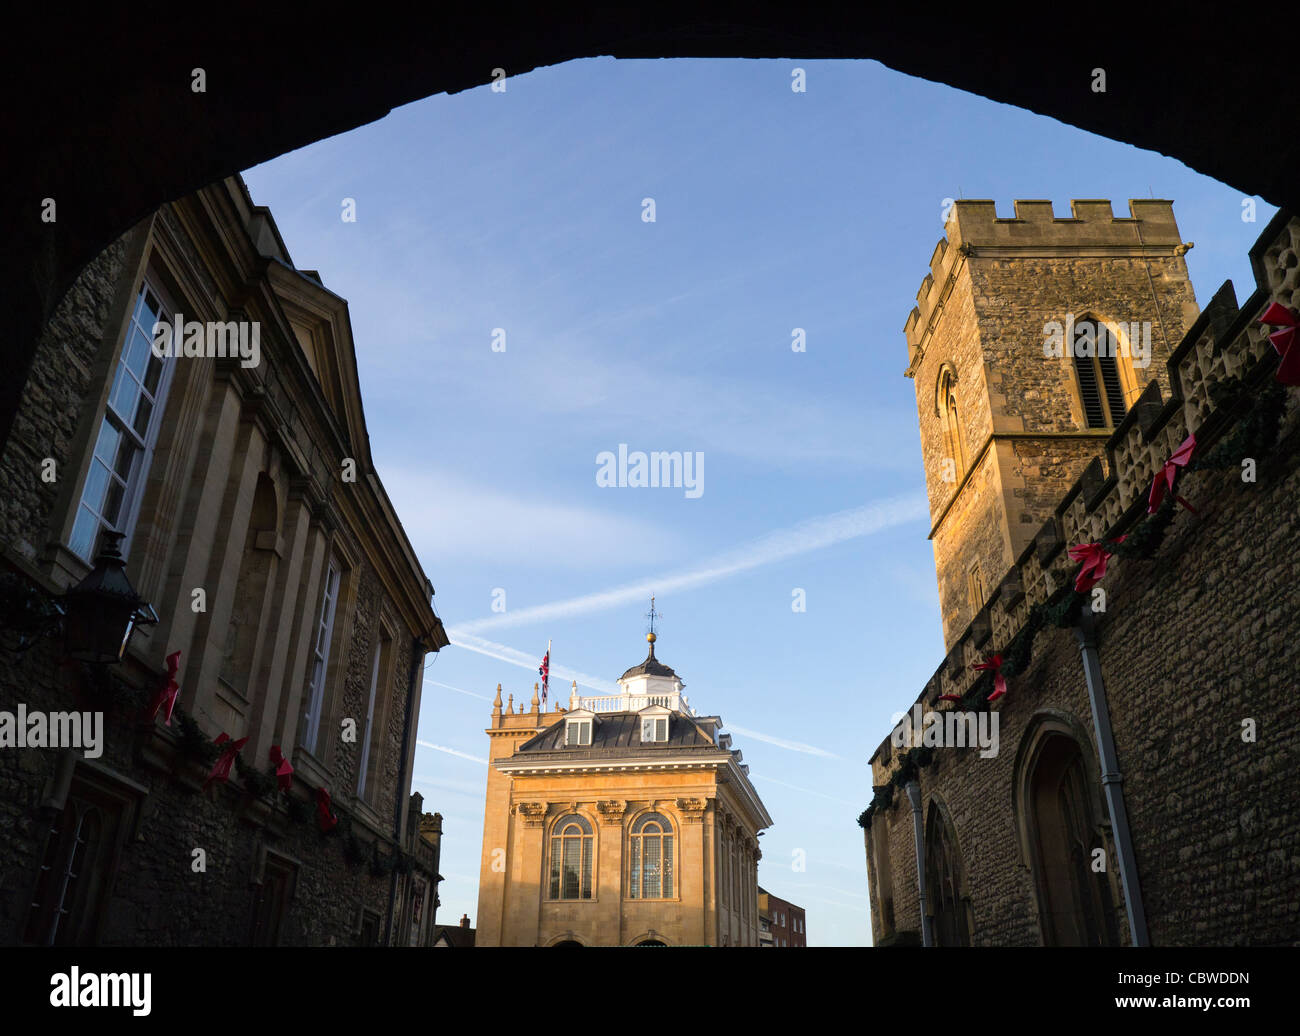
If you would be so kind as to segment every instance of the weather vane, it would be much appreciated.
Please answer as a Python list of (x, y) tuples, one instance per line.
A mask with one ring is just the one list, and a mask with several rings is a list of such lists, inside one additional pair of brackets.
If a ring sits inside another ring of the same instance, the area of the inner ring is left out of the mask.
[(651, 603), (651, 608), (646, 616), (650, 621), (650, 627), (649, 632), (655, 635), (655, 624), (656, 620), (662, 618), (662, 613), (656, 611), (655, 606), (655, 598), (652, 594)]

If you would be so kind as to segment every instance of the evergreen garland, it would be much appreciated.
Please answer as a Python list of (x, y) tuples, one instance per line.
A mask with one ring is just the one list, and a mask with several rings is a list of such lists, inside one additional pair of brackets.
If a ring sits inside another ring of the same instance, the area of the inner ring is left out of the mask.
[[(1252, 397), (1253, 402), (1246, 414), (1239, 420), (1231, 433), (1219, 441), (1212, 450), (1191, 462), (1188, 470), (1217, 469), (1239, 467), (1243, 460), (1249, 458), (1257, 459), (1270, 452), (1276, 442), (1286, 405), (1286, 387), (1271, 379), (1266, 387)], [(1245, 394), (1239, 379), (1231, 383), (1212, 386), (1211, 393), (1215, 401), (1231, 395), (1234, 404)]]
[(178, 749), (183, 756), (206, 766), (215, 763), (222, 750), (202, 730), (192, 716), (178, 704), (174, 710), (173, 715), (177, 722)]
[(274, 773), (268, 773), (250, 764), (244, 762), (241, 755), (235, 755), (235, 767), (240, 778), (248, 792), (254, 800), (260, 800), (272, 797), (277, 789), (278, 783)]
[(294, 823), (299, 825), (311, 822), (314, 816), (314, 808), (306, 801), (296, 796), (286, 794), (286, 811), (290, 820)]
[[(1274, 380), (1252, 395), (1241, 378), (1210, 386), (1210, 393), (1216, 409), (1249, 402), (1249, 409), (1235, 424), (1232, 431), (1206, 453), (1193, 458), (1186, 471), (1239, 467), (1245, 459), (1259, 459), (1272, 451), (1278, 438), (1287, 403), (1286, 387)], [(1003, 651), (1002, 676), (1009, 678), (1024, 672), (1031, 663), (1035, 638), (1048, 625), (1067, 629), (1075, 625), (1089, 596), (1071, 587), (1050, 602), (1032, 606), (1023, 625)], [(1128, 559), (1150, 559), (1160, 548), (1178, 509), (1174, 492), (1168, 491), (1154, 514), (1147, 514), (1120, 540), (1103, 540), (1102, 547), (1111, 555)], [(932, 761), (933, 749), (912, 748), (887, 785), (875, 787), (872, 801), (858, 817), (858, 825), (868, 831), (875, 813), (892, 805), (895, 787), (902, 787)], [(984, 670), (962, 697), (961, 706), (984, 708), (995, 677), (993, 670)], [(1077, 575), (1077, 567), (1071, 575), (1071, 583)]]

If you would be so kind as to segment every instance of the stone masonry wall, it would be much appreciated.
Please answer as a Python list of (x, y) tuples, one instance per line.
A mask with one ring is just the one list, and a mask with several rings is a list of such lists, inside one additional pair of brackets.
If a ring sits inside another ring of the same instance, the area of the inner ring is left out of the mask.
[[(1236, 468), (1190, 472), (1178, 487), (1200, 513), (1179, 512), (1158, 552), (1149, 560), (1115, 558), (1103, 582), (1107, 608), (1096, 617), (1099, 654), (1152, 943), (1158, 945), (1292, 944), (1300, 938), (1300, 824), (1294, 676), (1300, 657), (1294, 617), (1300, 605), (1295, 559), (1300, 548), (1300, 406), (1296, 390), (1288, 390), (1288, 410), (1279, 439), (1250, 484)], [(1267, 387), (1275, 364), (1267, 333), (1255, 320), (1270, 300), (1300, 306), (1300, 220), (1279, 217), (1265, 232), (1252, 255), (1261, 285), (1239, 313), (1229, 293), (1220, 293), (1173, 353), (1164, 378), (1178, 393), (1166, 402), (1152, 391), (1108, 441), (1106, 471), (1087, 471), (1058, 504), (1050, 522), (996, 589), (988, 608), (960, 637), (917, 701), (934, 710), (940, 694), (961, 694), (976, 678), (969, 665), (1005, 647), (1035, 605), (1074, 573), (1064, 547), (1109, 536), (1141, 512), (1155, 470), (1192, 431), (1205, 451), (1241, 417), (1216, 411), (1209, 386), (1244, 372)], [(973, 908), (975, 945), (1038, 944), (1037, 902), (1022, 842), (1023, 803), (1016, 802), (1027, 733), (1048, 719), (1067, 725), (1079, 743), (1096, 803), (1101, 803), (1093, 725), (1077, 643), (1072, 632), (1048, 626), (1037, 637), (1029, 670), (1010, 679), (1008, 695), (992, 706), (1000, 719), (1000, 752), (989, 760), (968, 749), (937, 749), (935, 765), (919, 772), (924, 807), (941, 800), (952, 817)], [(910, 809), (901, 792), (871, 823), (888, 825), (897, 929), (921, 931)], [(1120, 939), (1129, 938), (1105, 807), (1099, 812)], [(901, 755), (886, 741), (873, 757), (874, 783), (885, 784)], [(1255, 741), (1242, 739), (1247, 719), (1257, 728)]]

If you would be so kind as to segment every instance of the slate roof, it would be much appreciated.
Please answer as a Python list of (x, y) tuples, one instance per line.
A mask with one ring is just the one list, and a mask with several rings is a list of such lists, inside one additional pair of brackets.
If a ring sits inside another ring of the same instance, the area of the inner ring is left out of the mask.
[(721, 750), (690, 717), (677, 713), (671, 714), (667, 742), (641, 743), (641, 716), (635, 712), (602, 713), (596, 713), (591, 746), (565, 746), (565, 716), (561, 715), (555, 723), (516, 748), (516, 755), (556, 752), (566, 756), (584, 757), (603, 754), (625, 754), (629, 751), (661, 751), (679, 749), (705, 749), (714, 754)]

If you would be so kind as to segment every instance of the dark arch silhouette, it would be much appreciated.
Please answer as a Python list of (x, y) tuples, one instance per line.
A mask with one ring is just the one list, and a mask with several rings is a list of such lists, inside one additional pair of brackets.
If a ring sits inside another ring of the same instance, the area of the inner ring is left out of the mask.
[[(70, 12), (50, 5), (27, 6), (7, 21), (6, 187), (6, 248), (0, 251), (0, 275), (8, 290), (6, 338), (13, 346), (0, 387), (0, 448), (7, 438), (41, 327), (87, 261), (161, 204), (295, 148), (381, 118), (393, 108), (432, 94), (456, 92), (491, 81), (498, 67), (509, 77), (575, 58), (739, 57), (792, 59), (873, 58), (900, 72), (944, 83), (1180, 159), (1193, 168), (1284, 208), (1300, 201), (1299, 93), (1284, 39), (1261, 21), (1256, 36), (1223, 44), (1224, 26), (1219, 18), (1173, 18), (1132, 7), (1110, 21), (1109, 43), (1079, 32), (1074, 7), (1041, 8), (1026, 20), (992, 14), (952, 19), (927, 7), (818, 12), (789, 7), (748, 8), (735, 20), (702, 10), (648, 15), (638, 8), (584, 4), (558, 13), (523, 5), (504, 16), (494, 7), (464, 5), (428, 10), (357, 9), (341, 19), (233, 0), (217, 10), (137, 6), (128, 20), (110, 6)], [(41, 222), (46, 197), (57, 203), (57, 222)], [(194, 68), (204, 69), (206, 92), (190, 90)], [(1098, 65), (1106, 72), (1106, 93), (1092, 88)]]

